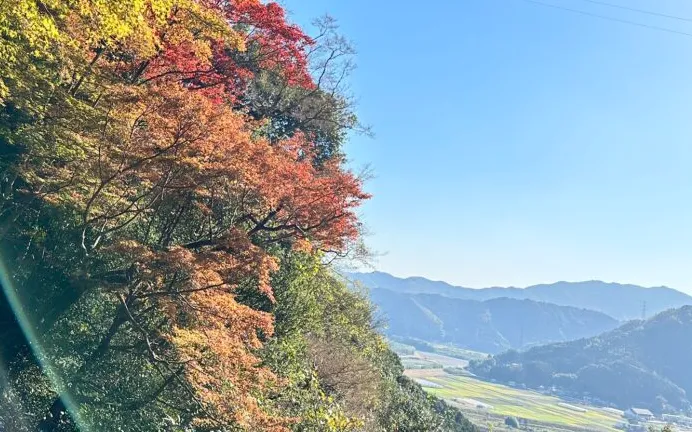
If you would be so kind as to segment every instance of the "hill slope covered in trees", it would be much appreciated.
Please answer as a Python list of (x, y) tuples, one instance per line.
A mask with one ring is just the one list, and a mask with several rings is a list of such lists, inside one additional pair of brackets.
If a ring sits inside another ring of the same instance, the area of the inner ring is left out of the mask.
[[(692, 297), (673, 289), (665, 287), (645, 288), (640, 286), (596, 281), (574, 282), (558, 282), (551, 284), (536, 285), (525, 288), (512, 288), (494, 287), (479, 289), (474, 289), (454, 286), (444, 282), (432, 281), (421, 277), (399, 278), (383, 272), (373, 272), (369, 273), (349, 273), (349, 278), (360, 283), (369, 288), (382, 288), (400, 293), (415, 294), (437, 294), (453, 298), (482, 301), (502, 297), (532, 300), (599, 311), (621, 321), (641, 318), (644, 303), (649, 316), (668, 309), (692, 304)], [(615, 297), (619, 301), (612, 301)]]
[(342, 147), (349, 131), (363, 131), (344, 87), (353, 52), (328, 18), (317, 23), (314, 38), (288, 21), (280, 5), (256, 0), (204, 1), (192, 0), (46, 1), (20, 0), (0, 3), (0, 301), (0, 429), (10, 431), (318, 431), (475, 430), (456, 410), (429, 395), (402, 375), (401, 365), (375, 330), (369, 303), (336, 280), (326, 262), (358, 249), (360, 226), (355, 209), (370, 196), (362, 190), (361, 179), (346, 168)]
[(552, 344), (533, 348), (523, 352), (510, 351), (473, 365), (473, 371), (483, 377), (526, 384), (530, 387), (555, 386), (573, 395), (592, 397), (625, 409), (634, 406), (649, 408), (657, 412), (683, 410), (690, 411), (689, 396), (692, 392), (692, 376), (689, 371), (692, 355), (692, 306), (686, 306), (681, 308), (664, 312), (646, 321), (631, 321), (616, 329), (598, 336), (565, 343)]
[(599, 312), (527, 300), (501, 298), (482, 301), (466, 300), (428, 294), (400, 294), (384, 289), (372, 289), (370, 293), (371, 300), (377, 305), (386, 324), (386, 334), (401, 338), (413, 338), (431, 342), (454, 344), (461, 347), (494, 354), (510, 349), (520, 349), (545, 343), (572, 340), (596, 335), (615, 328), (619, 323), (614, 319)]

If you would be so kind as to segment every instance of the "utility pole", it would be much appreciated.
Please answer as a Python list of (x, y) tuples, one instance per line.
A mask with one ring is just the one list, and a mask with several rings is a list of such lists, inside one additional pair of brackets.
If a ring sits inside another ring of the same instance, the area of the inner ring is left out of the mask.
[(642, 320), (646, 320), (647, 304), (647, 302), (645, 301), (643, 301), (642, 306)]

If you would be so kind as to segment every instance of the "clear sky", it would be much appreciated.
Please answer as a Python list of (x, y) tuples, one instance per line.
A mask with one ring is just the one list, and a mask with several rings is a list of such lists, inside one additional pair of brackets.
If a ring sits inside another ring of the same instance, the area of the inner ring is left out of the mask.
[[(325, 12), (335, 17), (358, 50), (358, 69), (350, 81), (359, 101), (358, 113), (364, 122), (373, 125), (376, 138), (355, 137), (346, 149), (355, 167), (370, 163), (377, 177), (366, 186), (375, 196), (363, 209), (363, 218), (372, 234), (367, 240), (372, 249), (385, 254), (376, 260), (376, 268), (400, 276), (417, 275), (472, 287), (499, 285), (524, 286), (544, 282), (597, 279), (646, 285), (667, 285), (692, 293), (692, 37), (647, 29), (546, 7), (524, 0), (284, 0), (293, 20), (303, 26)], [(596, 5), (586, 0), (540, 0), (546, 3), (692, 33), (692, 21), (673, 20)], [(692, 3), (688, 0), (603, 0), (614, 3), (692, 19)]]

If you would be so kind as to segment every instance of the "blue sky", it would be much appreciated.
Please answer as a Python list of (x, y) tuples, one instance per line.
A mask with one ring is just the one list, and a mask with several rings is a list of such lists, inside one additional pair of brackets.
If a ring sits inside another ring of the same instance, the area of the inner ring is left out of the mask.
[[(498, 285), (524, 286), (543, 282), (598, 279), (647, 285), (667, 285), (692, 293), (692, 37), (670, 34), (545, 7), (523, 0), (444, 0), (433, 2), (378, 0), (285, 0), (293, 20), (303, 26), (326, 12), (335, 17), (358, 49), (358, 69), (350, 81), (359, 100), (358, 115), (375, 129), (376, 138), (354, 137), (346, 148), (354, 166), (371, 165), (377, 177), (366, 186), (375, 196), (363, 209), (363, 219), (371, 233), (366, 242), (382, 255), (374, 261), (377, 268), (400, 276), (418, 275), (471, 287)], [(541, 0), (548, 3), (692, 33), (692, 22), (668, 20), (592, 4), (584, 0)], [(614, 3), (692, 18), (692, 2), (685, 0), (608, 0)]]

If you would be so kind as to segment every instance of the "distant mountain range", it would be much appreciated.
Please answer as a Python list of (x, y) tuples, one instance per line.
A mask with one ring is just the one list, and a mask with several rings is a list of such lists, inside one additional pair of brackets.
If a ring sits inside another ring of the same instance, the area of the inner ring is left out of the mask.
[[(560, 282), (523, 288), (500, 288), (469, 289), (418, 277), (401, 279), (382, 272), (348, 274), (348, 278), (367, 287), (371, 297), (388, 323), (387, 334), (393, 337), (447, 344), (495, 354), (491, 359), (471, 363), (472, 371), (482, 377), (509, 383), (513, 382), (535, 388), (557, 388), (567, 396), (590, 398), (593, 402), (625, 408), (640, 406), (658, 412), (692, 412), (692, 372), (692, 297), (668, 287), (645, 288), (640, 286), (595, 281), (581, 282)], [(654, 318), (640, 320), (643, 314)]]
[(505, 382), (512, 381), (532, 387), (555, 386), (574, 396), (586, 396), (624, 408), (634, 406), (645, 407), (657, 412), (680, 410), (690, 412), (690, 396), (692, 392), (692, 307), (686, 306), (679, 309), (666, 311), (646, 321), (631, 321), (616, 329), (596, 337), (532, 348), (525, 352), (510, 351), (473, 365), (472, 370), (480, 376)]
[(563, 306), (569, 306), (601, 312), (621, 321), (642, 318), (642, 311), (651, 316), (665, 310), (692, 304), (692, 297), (673, 289), (665, 287), (646, 288), (638, 286), (597, 281), (577, 282), (557, 282), (552, 284), (538, 285), (522, 288), (509, 288), (495, 287), (480, 289), (474, 289), (454, 286), (444, 282), (432, 281), (421, 277), (399, 278), (383, 272), (373, 272), (371, 273), (349, 273), (348, 277), (372, 289), (385, 289), (402, 294), (436, 294), (451, 298), (481, 301), (505, 297), (516, 299), (524, 299), (550, 303)]
[(545, 343), (571, 340), (596, 335), (619, 326), (618, 321), (603, 313), (577, 308), (527, 300), (500, 298), (483, 301), (458, 299), (432, 294), (401, 294), (385, 289), (374, 288), (369, 293), (387, 323), (386, 333), (391, 337), (420, 339), (424, 341), (447, 344), (489, 353), (497, 353), (510, 349), (521, 349)]

